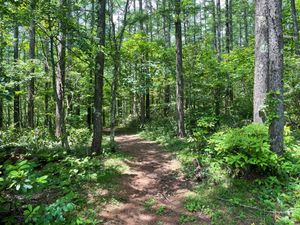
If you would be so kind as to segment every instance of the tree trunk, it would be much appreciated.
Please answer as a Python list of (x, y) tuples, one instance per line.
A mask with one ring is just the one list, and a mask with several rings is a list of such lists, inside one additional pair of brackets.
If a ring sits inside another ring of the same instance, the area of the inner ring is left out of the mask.
[(97, 54), (96, 59), (95, 82), (94, 106), (94, 117), (93, 132), (92, 151), (97, 152), (95, 153), (100, 153), (102, 149), (102, 129), (103, 125), (102, 123), (103, 95), (103, 88), (104, 68), (105, 56), (102, 50), (105, 46), (105, 29), (106, 25), (105, 21), (106, 7), (106, 0), (98, 0), (98, 30), (99, 46), (99, 51)]
[(269, 2), (269, 17), (268, 21), (269, 29), (269, 57), (270, 63), (269, 70), (268, 91), (271, 99), (272, 110), (276, 117), (272, 119), (269, 129), (270, 138), (271, 150), (278, 154), (282, 154), (284, 145), (284, 112), (283, 89), (283, 42), (282, 19), (282, 9), (281, 0), (274, 0)]
[[(255, 69), (254, 92), (254, 111), (253, 115), (255, 123), (262, 123), (266, 120), (266, 116), (273, 117), (269, 119), (269, 130), (271, 150), (278, 154), (282, 154), (284, 141), (284, 113), (283, 90), (283, 42), (281, 1), (279, 0), (270, 1), (266, 0), (258, 0), (256, 4), (256, 32)], [(267, 96), (268, 92), (268, 108), (271, 110), (270, 115), (266, 115), (264, 108)]]
[[(14, 125), (16, 128), (20, 128), (21, 124), (20, 123), (20, 93), (19, 95), (20, 89), (20, 85), (18, 84), (15, 85), (14, 94)], [(19, 26), (17, 21), (14, 30), (14, 41), (13, 45), (14, 49), (14, 61), (16, 64), (19, 58)]]
[(184, 84), (183, 69), (182, 56), (183, 58), (182, 49), (182, 38), (181, 21), (180, 17), (181, 11), (181, 0), (176, 0), (175, 6), (176, 14), (175, 27), (176, 49), (176, 103), (177, 125), (177, 136), (181, 138), (185, 137), (184, 116)]
[(115, 134), (116, 120), (117, 102), (117, 97), (118, 81), (119, 77), (120, 61), (120, 53), (118, 49), (116, 49), (114, 60), (113, 79), (111, 90), (111, 96), (112, 94), (111, 101), (111, 111), (110, 113), (111, 117), (110, 119), (111, 121), (110, 128), (111, 126), (110, 135), (111, 151), (115, 151)]
[[(45, 106), (45, 119), (44, 123), (47, 128), (48, 126), (49, 131), (52, 132), (52, 124), (50, 114), (49, 104), (50, 98), (49, 91), (51, 87), (51, 82), (47, 81), (46, 80), (45, 87), (45, 96), (44, 100)], [(44, 70), (46, 75), (48, 76), (49, 74), (50, 69), (49, 62), (49, 41), (47, 38), (45, 41), (45, 55)]]
[(113, 75), (113, 80), (111, 88), (111, 96), (112, 94), (111, 103), (111, 125), (110, 136), (111, 150), (115, 152), (115, 130), (116, 124), (117, 102), (117, 94), (119, 78), (120, 74), (121, 64), (121, 50), (123, 39), (124, 32), (126, 27), (127, 18), (127, 14), (129, 5), (129, 0), (127, 0), (124, 12), (124, 17), (121, 29), (119, 36), (117, 36), (116, 31), (116, 29), (113, 17), (113, 3), (112, 1), (110, 6), (111, 10), (111, 14), (110, 16), (113, 44), (113, 50), (114, 48), (113, 57), (114, 64)]
[(269, 48), (268, 13), (269, 15), (268, 8), (268, 0), (257, 0), (256, 5), (256, 10), (255, 33), (256, 42), (255, 53), (255, 70), (254, 85), (253, 108), (253, 121), (256, 123), (261, 123), (265, 122), (266, 118), (266, 114), (264, 110), (264, 107), (267, 93), (268, 85), (269, 62)]
[[(90, 130), (92, 129), (92, 108), (93, 98), (91, 97), (88, 98), (87, 115), (87, 125)], [(95, 22), (95, 1), (93, 0), (91, 0), (92, 9), (91, 16), (91, 34), (93, 34)], [(89, 80), (91, 87), (93, 84), (93, 74), (95, 73), (94, 68), (94, 64), (92, 61), (90, 64), (90, 70), (89, 75), (90, 75)], [(91, 42), (93, 42), (93, 38), (92, 37)]]
[[(66, 59), (66, 25), (64, 19), (62, 19), (59, 23), (59, 29), (60, 31), (58, 39), (59, 40), (58, 47), (58, 64), (56, 73), (55, 86), (56, 111), (56, 136), (60, 139), (61, 139), (62, 146), (69, 148), (66, 130), (65, 121), (64, 97), (65, 91), (65, 81)], [(60, 5), (62, 10), (66, 10), (65, 9), (67, 4), (66, 0), (60, 0)], [(66, 15), (66, 12), (64, 11), (63, 14)]]
[(298, 55), (300, 55), (300, 48), (299, 44), (300, 46), (299, 39), (299, 31), (298, 20), (297, 13), (296, 9), (295, 0), (291, 0), (290, 5), (291, 3), (291, 11), (293, 22), (294, 42), (295, 40), (295, 53)]
[(226, 0), (226, 29), (226, 50), (228, 54), (232, 49), (231, 31), (231, 26), (230, 16), (231, 8), (230, 10), (230, 5), (229, 1), (231, 0)]
[[(30, 128), (34, 128), (34, 83), (34, 78), (32, 78), (29, 80), (28, 89), (28, 125)], [(34, 18), (31, 20), (30, 29), (30, 35), (29, 40), (30, 38), (29, 49), (29, 58), (32, 60), (36, 59), (35, 58), (35, 20)], [(34, 17), (35, 10), (35, 0), (31, 0), (31, 2), (30, 4), (32, 16)], [(31, 71), (31, 75), (33, 75), (35, 70), (34, 67), (33, 67)]]

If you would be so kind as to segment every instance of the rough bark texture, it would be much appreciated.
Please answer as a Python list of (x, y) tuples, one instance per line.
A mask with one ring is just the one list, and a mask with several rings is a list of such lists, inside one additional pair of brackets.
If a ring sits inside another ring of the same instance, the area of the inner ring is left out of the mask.
[[(32, 78), (29, 80), (28, 87), (28, 126), (32, 128), (34, 127), (34, 83), (34, 78)], [(30, 35), (29, 40), (30, 38), (29, 49), (29, 58), (34, 61), (35, 57), (35, 21), (34, 17), (31, 21), (30, 28)], [(31, 2), (30, 4), (32, 16), (34, 16), (35, 6), (35, 0), (31, 0)], [(32, 76), (34, 72), (34, 68), (32, 68), (31, 72)]]
[(291, 11), (293, 23), (294, 38), (295, 44), (295, 53), (298, 55), (300, 55), (300, 48), (299, 44), (300, 46), (299, 39), (299, 29), (297, 13), (295, 2), (295, 0), (290, 0), (291, 2), (290, 1), (291, 7)]
[[(265, 0), (257, 0), (256, 5), (256, 42), (254, 92), (254, 108), (253, 117), (255, 123), (262, 123), (265, 121), (267, 116), (270, 123), (269, 130), (271, 150), (278, 154), (282, 154), (284, 141), (283, 142), (284, 130), (284, 114), (283, 91), (283, 43), (282, 20), (282, 8), (280, 0), (275, 0), (271, 1)], [(265, 102), (268, 94), (268, 107), (270, 111), (270, 115), (267, 115), (264, 109)]]
[(104, 66), (105, 56), (103, 50), (105, 46), (105, 24), (106, 0), (98, 0), (98, 31), (99, 45), (100, 49), (96, 57), (95, 83), (94, 104), (93, 132), (92, 151), (97, 152), (95, 153), (100, 153), (102, 149), (102, 126), (103, 126), (102, 122), (103, 94), (103, 88)]
[(256, 0), (256, 10), (255, 33), (256, 40), (255, 55), (255, 73), (254, 82), (253, 113), (253, 121), (256, 123), (262, 123), (266, 120), (266, 116), (264, 110), (264, 106), (266, 98), (268, 86), (268, 80), (267, 82), (268, 77), (269, 67), (269, 48), (268, 13), (269, 13), (268, 6), (268, 0)]
[[(56, 110), (56, 137), (57, 137), (62, 140), (61, 141), (63, 146), (68, 148), (68, 143), (65, 122), (65, 113), (64, 104), (65, 82), (66, 60), (66, 30), (65, 17), (60, 20), (59, 24), (60, 32), (58, 38), (59, 41), (57, 49), (58, 57), (58, 64), (56, 72), (55, 87)], [(60, 0), (60, 5), (62, 10), (63, 10), (62, 14), (66, 16), (66, 4), (67, 4), (66, 0)]]
[[(14, 125), (16, 128), (20, 128), (20, 96), (18, 92), (20, 91), (20, 85), (18, 84), (15, 85), (14, 94)], [(19, 58), (19, 28), (18, 24), (15, 25), (14, 34), (14, 41), (13, 45), (14, 49), (14, 60), (15, 64), (18, 60)]]
[(282, 8), (280, 0), (269, 1), (269, 20), (268, 18), (269, 26), (269, 61), (270, 59), (269, 73), (268, 90), (271, 100), (272, 109), (276, 115), (276, 117), (272, 119), (269, 129), (270, 138), (271, 150), (278, 154), (281, 154), (283, 150), (284, 136), (284, 113), (283, 90), (283, 42), (282, 19)]
[(182, 49), (182, 38), (181, 21), (180, 17), (181, 11), (181, 0), (176, 0), (176, 6), (175, 4), (176, 10), (175, 32), (176, 44), (176, 103), (177, 125), (177, 136), (180, 137), (184, 137), (185, 135), (184, 118), (184, 84), (183, 69), (182, 56), (183, 58)]

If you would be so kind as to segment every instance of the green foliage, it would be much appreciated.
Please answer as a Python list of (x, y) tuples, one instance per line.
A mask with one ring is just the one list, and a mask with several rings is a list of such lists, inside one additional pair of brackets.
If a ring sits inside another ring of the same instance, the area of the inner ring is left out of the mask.
[(278, 169), (279, 157), (270, 150), (268, 133), (268, 129), (266, 126), (257, 124), (252, 124), (241, 128), (231, 129), (217, 133), (210, 138), (209, 144), (213, 154), (221, 160), (224, 161), (225, 165), (231, 169), (233, 174), (238, 174), (254, 169), (260, 172), (274, 170)]
[(8, 162), (4, 165), (4, 176), (2, 184), (2, 188), (6, 188), (9, 189), (13, 188), (17, 191), (19, 191), (26, 192), (34, 187), (34, 185), (44, 184), (47, 183), (47, 175), (41, 176), (39, 178), (37, 174), (32, 172), (35, 165), (27, 160), (20, 160), (15, 163), (17, 164), (12, 164)]
[(151, 197), (151, 198), (146, 199), (144, 202), (144, 208), (149, 211), (153, 209), (151, 208), (157, 203), (156, 199)]
[(158, 215), (162, 215), (165, 214), (167, 207), (164, 205), (160, 205), (156, 210), (156, 214)]

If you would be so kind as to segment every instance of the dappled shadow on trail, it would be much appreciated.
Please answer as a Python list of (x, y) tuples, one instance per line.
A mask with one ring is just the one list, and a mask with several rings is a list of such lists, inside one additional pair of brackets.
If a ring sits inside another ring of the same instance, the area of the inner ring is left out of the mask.
[[(180, 164), (173, 155), (162, 150), (159, 145), (149, 141), (144, 140), (135, 135), (121, 135), (116, 138), (120, 151), (128, 153), (132, 158), (124, 160), (130, 169), (117, 180), (118, 186), (119, 187), (114, 195), (118, 195), (119, 202), (115, 204), (108, 204), (102, 211), (100, 216), (104, 219), (104, 225), (117, 224), (140, 225), (163, 224), (174, 225), (179, 224), (180, 217), (184, 215), (193, 216), (186, 211), (183, 206), (184, 199), (193, 187), (193, 183), (185, 178), (181, 172), (180, 168)], [(195, 221), (186, 224), (209, 224), (209, 221), (204, 221), (203, 219), (195, 217)]]

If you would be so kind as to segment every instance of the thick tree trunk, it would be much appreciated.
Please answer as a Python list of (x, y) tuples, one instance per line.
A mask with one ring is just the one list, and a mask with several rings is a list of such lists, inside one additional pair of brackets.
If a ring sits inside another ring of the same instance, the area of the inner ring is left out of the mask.
[(268, 84), (269, 62), (269, 36), (268, 25), (269, 27), (268, 16), (269, 12), (268, 7), (268, 0), (257, 0), (256, 5), (256, 10), (255, 33), (256, 40), (255, 55), (255, 70), (254, 85), (253, 108), (253, 121), (256, 123), (263, 123), (266, 119), (266, 114), (264, 110), (265, 102), (268, 88)]
[[(20, 95), (19, 93), (20, 89), (20, 85), (18, 84), (15, 85), (14, 94), (14, 125), (16, 128), (20, 128), (21, 125), (20, 120)], [(14, 41), (13, 45), (14, 49), (14, 61), (16, 64), (19, 58), (19, 28), (18, 24), (16, 24), (14, 30)]]
[(182, 49), (182, 38), (181, 21), (180, 17), (181, 11), (181, 0), (176, 0), (175, 6), (176, 14), (175, 28), (176, 48), (176, 103), (177, 125), (177, 136), (181, 138), (185, 136), (184, 117), (184, 84), (183, 69), (182, 56), (183, 58)]
[[(62, 146), (69, 148), (66, 130), (65, 121), (64, 96), (65, 92), (65, 81), (66, 59), (66, 25), (64, 19), (62, 19), (59, 24), (60, 31), (58, 39), (59, 41), (57, 51), (58, 49), (58, 64), (56, 72), (55, 87), (56, 110), (56, 136), (60, 139), (61, 139)], [(61, 9), (65, 10), (66, 8), (66, 4), (67, 4), (66, 0), (60, 0), (60, 3)], [(62, 13), (66, 15), (66, 12), (65, 11)]]
[[(280, 0), (269, 1), (267, 0), (257, 0), (256, 7), (256, 40), (255, 69), (254, 92), (254, 122), (258, 123), (262, 123), (266, 120), (266, 116), (272, 117), (273, 118), (268, 118), (270, 123), (269, 130), (271, 150), (278, 154), (282, 154), (284, 141), (284, 114), (283, 91), (283, 43), (282, 20), (282, 8)], [(268, 92), (268, 96), (269, 110), (271, 110), (270, 115), (265, 115), (264, 108)]]
[(290, 0), (291, 2), (290, 1), (291, 7), (291, 11), (293, 22), (294, 42), (295, 40), (295, 53), (298, 55), (300, 55), (300, 48), (299, 44), (300, 46), (299, 39), (299, 29), (297, 13), (295, 2), (295, 0)]
[(283, 42), (282, 19), (282, 9), (281, 0), (274, 0), (269, 2), (269, 17), (268, 21), (269, 29), (269, 57), (270, 63), (269, 70), (268, 91), (271, 99), (272, 105), (272, 110), (276, 115), (276, 117), (272, 119), (271, 123), (269, 127), (270, 138), (271, 150), (278, 154), (282, 154), (283, 150), (284, 138), (284, 112), (283, 89)]
[(95, 83), (94, 106), (94, 117), (93, 132), (92, 151), (99, 153), (102, 151), (102, 129), (103, 125), (102, 123), (103, 95), (103, 88), (104, 68), (105, 56), (102, 50), (105, 46), (105, 29), (106, 25), (105, 21), (106, 7), (106, 0), (98, 0), (98, 9), (99, 7), (98, 16), (98, 29), (99, 47), (99, 51), (96, 57)]
[[(34, 88), (35, 90), (34, 83), (34, 78), (32, 78), (29, 80), (28, 87), (28, 126), (32, 128), (34, 128)], [(30, 28), (30, 35), (29, 40), (30, 38), (29, 49), (29, 58), (34, 61), (35, 57), (35, 21), (34, 17), (31, 21)], [(30, 4), (32, 16), (34, 16), (35, 10), (35, 0), (31, 0), (31, 2)], [(33, 74), (35, 70), (36, 69), (32, 68), (31, 72), (32, 76)]]

